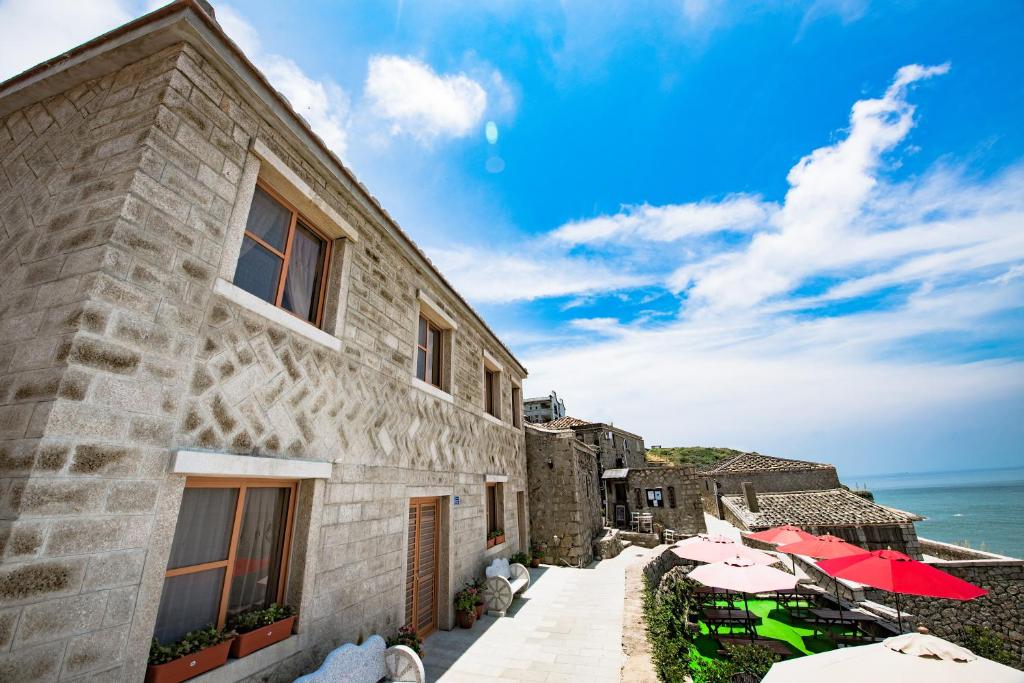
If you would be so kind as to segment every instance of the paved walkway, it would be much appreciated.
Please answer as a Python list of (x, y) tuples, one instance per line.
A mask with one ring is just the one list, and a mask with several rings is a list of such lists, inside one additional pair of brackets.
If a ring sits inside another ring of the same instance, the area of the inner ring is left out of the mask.
[(473, 628), (436, 632), (424, 641), (427, 681), (454, 683), (500, 681), (584, 681), (588, 683), (618, 683), (623, 662), (622, 639), (625, 567), (651, 550), (629, 547), (617, 557), (600, 562), (587, 569), (546, 566), (531, 570), (531, 586), (514, 604), (505, 618), (483, 617)]

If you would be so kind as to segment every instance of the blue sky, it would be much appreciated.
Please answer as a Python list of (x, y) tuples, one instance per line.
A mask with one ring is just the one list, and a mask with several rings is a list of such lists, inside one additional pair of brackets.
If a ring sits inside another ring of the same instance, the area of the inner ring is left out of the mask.
[[(557, 389), (575, 416), (613, 421), (654, 443), (720, 445), (836, 462), (845, 474), (1019, 464), (1024, 433), (1024, 6), (1015, 2), (662, 2), (562, 3), (465, 2), (293, 3), (214, 3), (225, 27), (517, 353), (531, 371), (527, 394)], [(12, 74), (147, 9), (140, 1), (100, 0), (88, 3), (0, 1), (3, 76)]]

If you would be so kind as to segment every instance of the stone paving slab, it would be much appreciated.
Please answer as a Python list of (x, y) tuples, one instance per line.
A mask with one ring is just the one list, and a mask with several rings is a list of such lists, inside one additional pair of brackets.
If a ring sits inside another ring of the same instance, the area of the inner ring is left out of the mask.
[(599, 562), (586, 569), (546, 566), (531, 570), (531, 586), (513, 605), (505, 618), (485, 616), (472, 628), (435, 632), (424, 641), (426, 655), (424, 662), (428, 681), (447, 683), (534, 681), (585, 681), (589, 683), (618, 683), (623, 662), (622, 641), (625, 566), (652, 552), (646, 549), (629, 547), (617, 557)]

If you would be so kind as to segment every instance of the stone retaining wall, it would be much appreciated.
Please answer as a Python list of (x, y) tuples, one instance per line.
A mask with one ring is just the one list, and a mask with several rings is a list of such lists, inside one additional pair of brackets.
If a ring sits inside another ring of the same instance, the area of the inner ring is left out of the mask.
[(1016, 559), (1010, 557), (957, 545), (918, 537), (921, 554), (927, 555), (950, 561), (973, 560), (1005, 560)]
[[(955, 640), (958, 630), (965, 626), (983, 627), (992, 631), (1004, 639), (1008, 649), (1018, 657), (1017, 668), (1021, 668), (1024, 655), (1024, 560), (977, 560), (973, 561), (935, 562), (932, 566), (988, 590), (988, 595), (969, 601), (945, 600), (912, 596), (900, 596), (900, 609), (914, 616), (915, 625), (920, 624), (927, 626), (935, 635)], [(895, 607), (893, 595), (882, 591), (869, 591), (870, 599)]]

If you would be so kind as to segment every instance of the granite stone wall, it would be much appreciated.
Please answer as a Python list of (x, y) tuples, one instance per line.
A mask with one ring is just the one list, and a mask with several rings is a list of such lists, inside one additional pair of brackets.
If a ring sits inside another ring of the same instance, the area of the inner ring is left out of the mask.
[(704, 476), (700, 486), (704, 510), (710, 514), (719, 516), (715, 498), (715, 481), (719, 486), (718, 495), (743, 494), (742, 483), (751, 482), (758, 493), (833, 489), (841, 486), (835, 467), (809, 469), (717, 474), (713, 476)]
[(573, 565), (588, 564), (594, 557), (592, 542), (601, 532), (602, 524), (597, 485), (596, 453), (576, 440), (571, 430), (555, 431), (526, 425), (526, 448), (529, 480), (530, 522), (532, 541), (546, 545), (544, 562), (559, 564), (564, 561)]
[[(502, 362), (501, 397), (508, 404), (519, 367), (470, 312), (400, 239), (287, 134), (272, 111), (254, 109), (222, 72), (189, 44), (179, 44), (4, 118), (0, 131), (0, 272), (5, 294), (0, 307), (0, 544), (0, 680), (138, 680), (142, 677), (185, 478), (167, 473), (175, 449), (333, 462), (331, 479), (301, 484), (288, 594), (300, 610), (297, 637), (218, 670), (219, 679), (287, 679), (316, 667), (330, 648), (373, 632), (392, 633), (403, 621), (407, 499), (425, 495), (442, 497), (440, 623), (451, 623), (450, 595), (491, 560), (521, 548), (515, 493), (527, 489), (523, 430), (483, 415), (482, 354), (485, 349)], [(359, 232), (359, 242), (340, 240), (328, 297), (340, 350), (325, 346), (216, 291), (225, 253), (241, 237), (232, 215), (245, 215), (261, 162), (250, 151), (258, 140)], [(417, 292), (426, 292), (459, 324), (452, 350), (452, 395), (446, 400), (411, 384)], [(506, 475), (504, 512), (507, 543), (487, 551), (483, 507), (486, 474)]]
[[(944, 600), (914, 596), (900, 596), (900, 609), (913, 616), (913, 625), (925, 625), (936, 635), (958, 641), (958, 632), (965, 626), (983, 627), (992, 631), (1003, 639), (1007, 647), (1017, 658), (1016, 667), (1024, 670), (1024, 560), (975, 560), (936, 562), (932, 566), (988, 590), (989, 594), (969, 601)], [(895, 608), (895, 602), (891, 594), (881, 591), (869, 591), (869, 598)]]
[[(668, 528), (685, 535), (693, 535), (707, 531), (701, 505), (700, 482), (692, 467), (652, 467), (630, 469), (627, 476), (627, 492), (630, 505), (635, 505), (636, 489), (640, 489), (645, 505), (639, 511), (652, 514), (653, 523), (663, 529)], [(646, 489), (662, 489), (663, 507), (647, 507)], [(669, 486), (675, 490), (675, 508), (670, 505)]]

